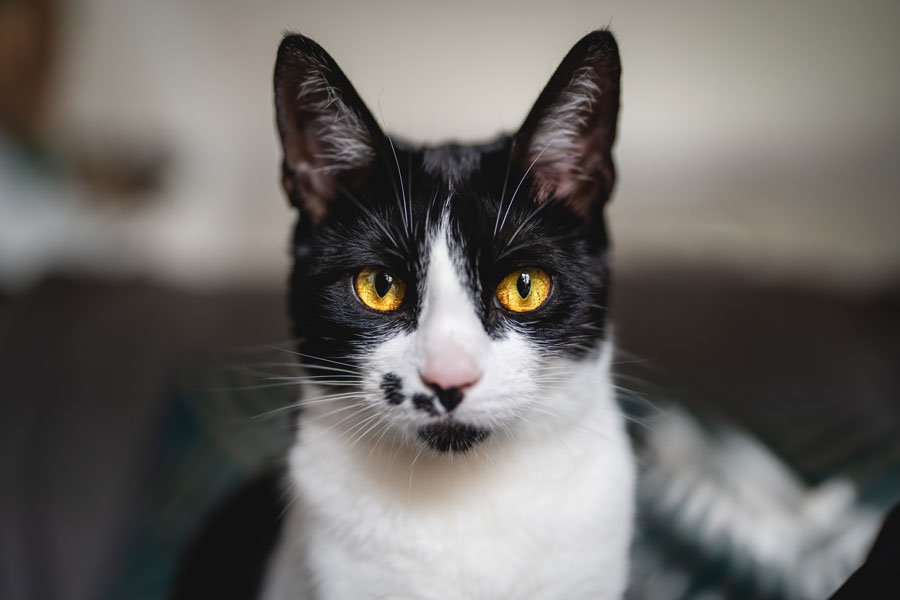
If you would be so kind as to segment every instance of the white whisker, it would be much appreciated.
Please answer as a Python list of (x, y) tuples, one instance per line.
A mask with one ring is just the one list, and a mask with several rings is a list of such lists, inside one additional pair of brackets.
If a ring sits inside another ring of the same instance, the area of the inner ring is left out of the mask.
[(538, 155), (537, 155), (523, 175), (513, 193), (505, 212), (498, 231), (502, 231), (511, 207), (522, 184), (534, 166), (540, 159), (546, 151), (552, 145), (559, 135), (557, 135), (547, 143)]

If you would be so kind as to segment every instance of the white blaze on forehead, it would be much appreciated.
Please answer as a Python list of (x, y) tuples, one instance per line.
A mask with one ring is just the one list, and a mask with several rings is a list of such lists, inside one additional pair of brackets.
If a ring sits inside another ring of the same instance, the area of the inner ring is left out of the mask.
[[(433, 239), (425, 281), (425, 290), (417, 337), (419, 371), (445, 379), (444, 387), (460, 386), (480, 377), (489, 347), (490, 339), (484, 329), (476, 310), (472, 291), (467, 288), (462, 258), (455, 261), (448, 240), (448, 228), (443, 225)], [(442, 384), (432, 378), (432, 382)]]

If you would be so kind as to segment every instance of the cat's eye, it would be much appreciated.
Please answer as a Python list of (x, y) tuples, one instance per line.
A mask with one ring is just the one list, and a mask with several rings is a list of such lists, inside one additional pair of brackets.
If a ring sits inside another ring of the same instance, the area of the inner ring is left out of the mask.
[(525, 312), (533, 310), (542, 305), (550, 293), (550, 276), (543, 270), (536, 268), (526, 268), (514, 271), (505, 277), (497, 287), (495, 294), (497, 301), (503, 308), (515, 312)]
[(379, 311), (394, 311), (402, 304), (405, 296), (406, 288), (402, 280), (387, 270), (378, 268), (365, 267), (357, 275), (354, 283), (357, 294), (360, 299), (366, 306)]

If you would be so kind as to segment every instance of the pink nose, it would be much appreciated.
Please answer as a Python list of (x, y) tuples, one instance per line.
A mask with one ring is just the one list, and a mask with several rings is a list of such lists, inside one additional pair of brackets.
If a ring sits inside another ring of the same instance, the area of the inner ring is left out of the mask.
[(424, 383), (430, 387), (436, 387), (446, 390), (455, 388), (463, 392), (478, 382), (483, 374), (481, 370), (471, 357), (457, 347), (448, 345), (439, 352), (427, 357), (424, 369), (420, 372), (420, 376)]

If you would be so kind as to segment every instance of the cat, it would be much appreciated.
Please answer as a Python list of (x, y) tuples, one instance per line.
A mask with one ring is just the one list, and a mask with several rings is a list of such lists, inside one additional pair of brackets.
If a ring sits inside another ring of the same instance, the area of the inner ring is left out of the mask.
[(289, 508), (262, 587), (264, 599), (311, 598), (619, 598), (626, 588), (634, 506), (634, 459), (610, 382), (611, 333), (607, 318), (610, 276), (604, 208), (614, 185), (613, 147), (619, 106), (620, 60), (615, 38), (608, 30), (588, 33), (567, 53), (516, 134), (483, 144), (417, 148), (386, 135), (333, 59), (316, 42), (297, 34), (286, 35), (279, 48), (274, 73), (276, 119), (283, 151), (282, 180), (285, 193), (297, 212), (289, 304), (305, 370), (296, 439), (288, 458)]

